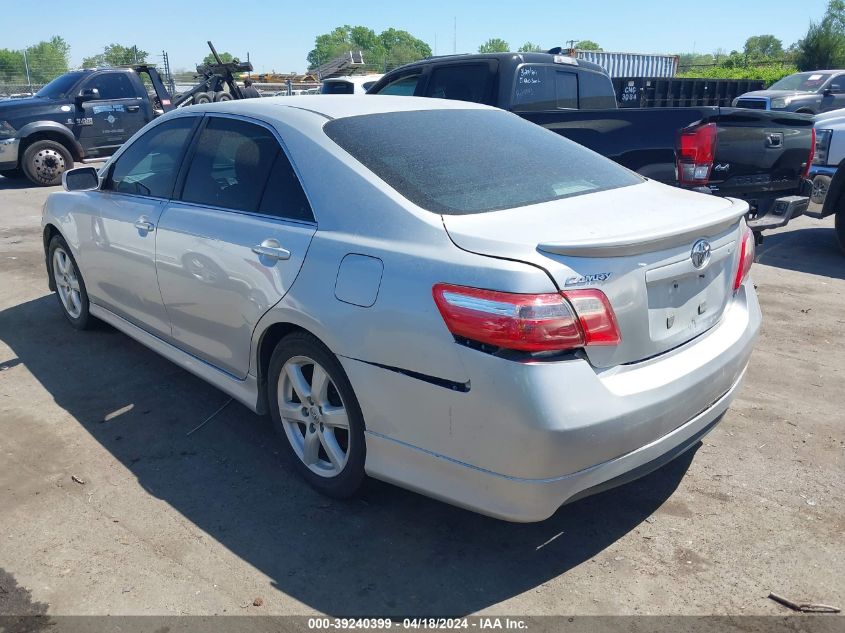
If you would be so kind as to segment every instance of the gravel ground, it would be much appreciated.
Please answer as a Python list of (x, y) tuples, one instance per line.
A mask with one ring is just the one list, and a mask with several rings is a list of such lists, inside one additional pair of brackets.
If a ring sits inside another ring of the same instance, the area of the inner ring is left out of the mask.
[(228, 397), (109, 327), (79, 334), (67, 325), (47, 288), (38, 220), (47, 191), (0, 178), (0, 614), (401, 614), (784, 614), (787, 610), (765, 598), (770, 591), (801, 600), (845, 606), (845, 467), (845, 260), (835, 245), (832, 220), (801, 219), (766, 238), (753, 272), (766, 320), (742, 391), (724, 420), (696, 450), (640, 481), (564, 507), (543, 524), (517, 525), (494, 521), (384, 484), (373, 483), (359, 501), (337, 502), (317, 496), (283, 463), (269, 422), (234, 402), (197, 433), (185, 434), (223, 404)]

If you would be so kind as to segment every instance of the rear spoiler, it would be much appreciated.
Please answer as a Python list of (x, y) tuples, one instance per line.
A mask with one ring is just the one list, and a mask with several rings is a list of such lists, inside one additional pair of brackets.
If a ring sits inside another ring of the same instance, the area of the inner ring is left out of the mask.
[(715, 236), (734, 226), (750, 210), (747, 202), (731, 198), (724, 198), (731, 203), (724, 209), (701, 219), (697, 222), (677, 227), (671, 227), (662, 231), (643, 233), (632, 233), (619, 238), (609, 239), (598, 236), (576, 241), (545, 243), (538, 244), (537, 249), (550, 254), (579, 257), (620, 257), (661, 250), (706, 236)]

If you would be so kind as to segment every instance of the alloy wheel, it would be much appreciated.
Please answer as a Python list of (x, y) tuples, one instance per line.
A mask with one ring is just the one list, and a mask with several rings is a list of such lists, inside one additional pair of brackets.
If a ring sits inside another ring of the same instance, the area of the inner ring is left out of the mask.
[(296, 455), (312, 472), (323, 477), (334, 477), (342, 472), (348, 461), (350, 445), (349, 419), (346, 407), (335, 384), (326, 370), (314, 360), (305, 356), (296, 356), (289, 359), (283, 366), (278, 383), (277, 395), (280, 415), (285, 434)]
[(53, 275), (61, 302), (68, 315), (76, 320), (82, 315), (82, 303), (80, 285), (74, 265), (64, 248), (59, 247), (54, 249), (52, 265)]

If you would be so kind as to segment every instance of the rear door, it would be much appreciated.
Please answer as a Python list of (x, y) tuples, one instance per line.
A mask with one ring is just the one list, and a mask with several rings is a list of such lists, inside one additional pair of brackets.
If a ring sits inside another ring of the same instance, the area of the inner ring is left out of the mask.
[(433, 65), (424, 92), (425, 97), (448, 99), (495, 105), (495, 85), (496, 71), (498, 64), (495, 60), (472, 63), (449, 64)]
[(168, 204), (160, 220), (157, 236), (156, 266), (161, 295), (171, 321), (174, 341), (180, 348), (239, 378), (245, 378), (249, 367), (249, 351), (253, 329), (263, 314), (286, 294), (296, 278), (316, 227), (310, 206), (293, 167), (274, 130), (260, 122), (239, 117), (208, 115), (180, 176), (179, 194)]
[(81, 86), (81, 90), (94, 89), (98, 91), (98, 98), (83, 102), (77, 108), (78, 139), (86, 153), (94, 156), (111, 154), (147, 122), (147, 116), (145, 99), (139, 88), (126, 72), (106, 71), (92, 74)]

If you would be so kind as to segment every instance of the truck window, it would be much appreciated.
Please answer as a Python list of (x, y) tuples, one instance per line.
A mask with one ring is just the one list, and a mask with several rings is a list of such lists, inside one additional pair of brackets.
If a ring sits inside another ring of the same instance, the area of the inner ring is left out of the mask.
[(484, 103), (488, 102), (492, 81), (492, 75), (489, 64), (466, 64), (436, 67), (431, 74), (425, 96), (430, 97)]
[(608, 76), (599, 72), (584, 71), (579, 74), (579, 109), (616, 109), (617, 105), (615, 91), (612, 82)]
[(514, 88), (512, 109), (516, 112), (545, 111), (564, 109), (579, 109), (579, 77), (577, 73), (563, 70), (551, 65), (527, 64), (520, 67), (517, 72)]
[(139, 96), (136, 91), (132, 83), (125, 73), (119, 72), (114, 72), (95, 75), (84, 84), (83, 89), (97, 89), (99, 92), (99, 98), (103, 100), (122, 99), (133, 98)]
[(408, 96), (413, 96), (420, 78), (420, 74), (404, 76), (388, 84), (377, 93), (383, 95)]

